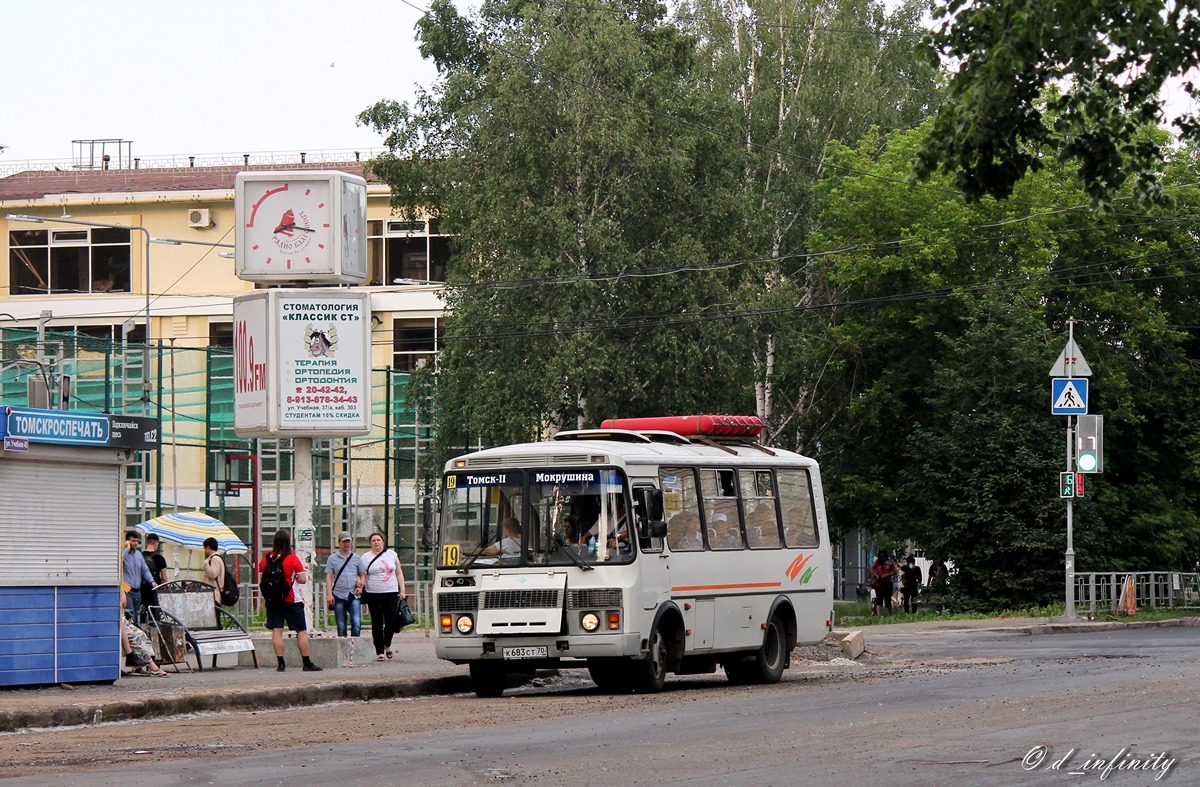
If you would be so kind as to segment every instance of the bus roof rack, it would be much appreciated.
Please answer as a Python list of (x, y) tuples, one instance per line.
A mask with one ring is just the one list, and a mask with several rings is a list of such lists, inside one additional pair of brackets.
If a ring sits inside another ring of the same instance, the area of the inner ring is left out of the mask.
[(652, 442), (650, 438), (639, 432), (630, 430), (601, 428), (597, 430), (574, 430), (560, 431), (554, 435), (554, 440), (607, 440), (638, 443), (648, 443)]

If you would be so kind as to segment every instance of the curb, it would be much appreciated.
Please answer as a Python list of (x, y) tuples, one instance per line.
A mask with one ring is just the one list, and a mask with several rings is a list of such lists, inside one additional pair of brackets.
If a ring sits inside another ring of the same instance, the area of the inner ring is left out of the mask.
[(298, 687), (252, 689), (226, 693), (208, 692), (189, 694), (169, 694), (136, 700), (116, 700), (33, 710), (0, 711), (0, 732), (12, 732), (24, 729), (82, 725), (170, 716), (188, 713), (270, 709), (308, 706), (332, 702), (380, 700), (454, 694), (469, 691), (466, 677), (443, 677), (425, 679), (366, 682), (341, 681)]

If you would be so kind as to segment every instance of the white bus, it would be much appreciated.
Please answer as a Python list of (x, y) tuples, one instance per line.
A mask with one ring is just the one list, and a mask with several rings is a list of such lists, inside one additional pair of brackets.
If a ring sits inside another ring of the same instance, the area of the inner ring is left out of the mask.
[(820, 642), (832, 626), (832, 561), (819, 470), (814, 459), (758, 444), (759, 419), (734, 415), (605, 420), (600, 429), (560, 432), (553, 440), (487, 449), (448, 461), (441, 483), (435, 596), (437, 656), (468, 667), (473, 690), (480, 696), (500, 696), (511, 673), (544, 668), (585, 667), (603, 691), (660, 691), (667, 674), (712, 674), (720, 664), (731, 683), (777, 683), (796, 644)]

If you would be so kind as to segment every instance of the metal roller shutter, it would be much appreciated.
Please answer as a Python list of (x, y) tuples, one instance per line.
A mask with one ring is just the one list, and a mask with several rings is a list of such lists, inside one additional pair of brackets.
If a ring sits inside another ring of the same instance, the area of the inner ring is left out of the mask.
[(25, 461), (0, 461), (0, 556), (0, 586), (110, 586), (119, 581), (121, 538), (119, 498), (121, 468), (114, 465)]

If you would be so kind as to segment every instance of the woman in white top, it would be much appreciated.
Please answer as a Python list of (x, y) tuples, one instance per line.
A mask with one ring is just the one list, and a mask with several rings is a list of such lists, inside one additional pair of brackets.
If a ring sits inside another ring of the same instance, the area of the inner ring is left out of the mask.
[(368, 608), (371, 619), (372, 637), (378, 661), (393, 658), (392, 644), (394, 635), (399, 629), (398, 603), (400, 598), (405, 595), (405, 581), (398, 557), (394, 550), (385, 548), (384, 536), (377, 532), (369, 537), (370, 549), (362, 554), (361, 559), (366, 569), (366, 578), (361, 600)]

